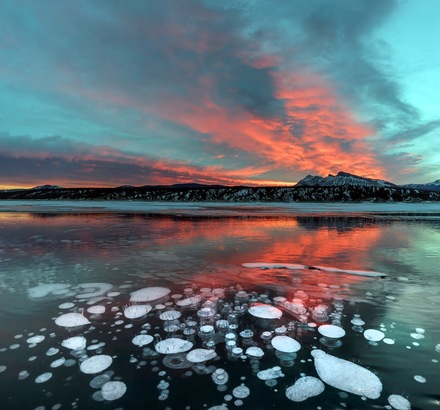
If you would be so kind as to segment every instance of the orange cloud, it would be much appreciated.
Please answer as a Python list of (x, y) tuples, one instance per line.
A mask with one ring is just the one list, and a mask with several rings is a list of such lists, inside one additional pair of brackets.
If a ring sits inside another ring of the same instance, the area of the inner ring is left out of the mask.
[[(227, 144), (230, 148), (251, 153), (257, 158), (262, 158), (271, 170), (291, 170), (324, 174), (345, 170), (361, 175), (378, 178), (384, 177), (385, 170), (369, 147), (367, 139), (375, 134), (374, 130), (360, 123), (340, 100), (330, 86), (319, 76), (310, 74), (302, 75), (283, 72), (274, 72), (273, 77), (276, 88), (276, 98), (283, 101), (286, 117), (272, 118), (257, 117), (244, 109), (232, 110), (215, 102), (215, 94), (213, 82), (205, 79), (199, 83), (202, 103), (195, 103), (189, 100), (176, 99), (163, 101), (157, 113), (166, 119), (178, 122), (204, 135), (209, 135), (209, 142), (216, 144)], [(301, 131), (297, 134), (291, 125), (301, 123)]]

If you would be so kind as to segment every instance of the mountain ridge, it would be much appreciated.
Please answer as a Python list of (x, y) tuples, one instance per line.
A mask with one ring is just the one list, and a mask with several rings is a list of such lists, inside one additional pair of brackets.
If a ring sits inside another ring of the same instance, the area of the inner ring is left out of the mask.
[(295, 186), (340, 186), (344, 185), (367, 186), (386, 187), (384, 186), (392, 187), (396, 187), (397, 185), (388, 181), (383, 180), (379, 179), (374, 179), (360, 176), (346, 172), (340, 171), (336, 176), (331, 174), (326, 177), (308, 175), (297, 183)]
[(127, 200), (193, 202), (211, 201), (216, 202), (362, 202), (366, 201), (375, 202), (407, 202), (440, 201), (440, 181), (428, 184), (416, 184), (409, 186), (402, 186), (394, 184), (388, 181), (363, 177), (345, 172), (339, 172), (336, 176), (331, 174), (326, 177), (308, 175), (294, 186), (288, 187), (261, 187), (239, 186), (206, 185), (191, 183), (169, 185), (145, 186), (135, 187), (131, 185), (126, 185), (110, 188), (67, 188), (51, 185), (41, 185), (30, 189), (0, 190), (0, 200), (38, 200), (42, 199), (57, 200)]
[[(440, 179), (426, 183), (420, 183), (398, 184), (382, 179), (375, 179), (361, 176), (340, 170), (336, 175), (330, 174), (325, 177), (313, 175), (308, 175), (292, 186), (296, 187), (313, 186), (342, 186), (346, 185), (355, 186), (395, 187), (399, 187), (413, 189), (423, 189), (427, 190), (440, 191)], [(30, 188), (17, 188), (0, 190), (0, 192), (29, 190), (46, 190), (69, 189), (138, 189), (142, 188), (151, 189), (197, 189), (216, 188), (220, 189), (225, 188), (252, 187), (248, 185), (233, 185), (211, 184), (204, 184), (188, 182), (189, 183), (180, 183), (165, 185), (166, 184), (136, 186), (128, 184), (114, 187), (82, 187), (66, 188), (61, 186), (48, 184), (40, 185)]]

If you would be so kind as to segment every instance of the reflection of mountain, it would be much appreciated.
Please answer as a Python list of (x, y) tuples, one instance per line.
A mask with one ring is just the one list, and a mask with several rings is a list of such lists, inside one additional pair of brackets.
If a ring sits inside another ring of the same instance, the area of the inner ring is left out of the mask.
[(341, 232), (350, 231), (356, 229), (368, 228), (374, 226), (374, 222), (368, 218), (363, 218), (352, 216), (298, 216), (296, 220), (299, 226), (309, 229), (325, 228), (331, 230), (336, 230)]
[[(88, 260), (100, 261), (104, 267), (121, 259), (126, 260), (125, 273), (151, 273), (145, 266), (154, 266), (155, 271), (168, 275), (182, 274), (209, 278), (217, 286), (226, 285), (228, 281), (255, 281), (261, 283), (277, 283), (284, 276), (286, 287), (292, 278), (292, 272), (279, 272), (275, 275), (266, 271), (241, 269), (242, 263), (256, 261), (295, 263), (332, 266), (349, 269), (374, 270), (370, 253), (377, 244), (384, 232), (380, 227), (383, 223), (370, 224), (359, 219), (305, 217), (288, 219), (204, 219), (196, 220), (186, 219), (177, 221), (172, 218), (150, 218), (140, 215), (108, 215), (90, 214), (78, 216), (61, 214), (57, 217), (46, 217), (42, 214), (22, 214), (22, 224), (8, 226), (3, 233), (7, 237), (20, 238), (24, 241), (31, 237), (28, 250), (31, 255), (39, 259), (48, 254), (55, 256), (59, 253), (73, 262), (84, 264)], [(314, 272), (311, 280), (331, 281), (358, 282), (366, 279)], [(4, 249), (14, 249), (17, 245), (16, 240), (8, 244), (4, 241)]]

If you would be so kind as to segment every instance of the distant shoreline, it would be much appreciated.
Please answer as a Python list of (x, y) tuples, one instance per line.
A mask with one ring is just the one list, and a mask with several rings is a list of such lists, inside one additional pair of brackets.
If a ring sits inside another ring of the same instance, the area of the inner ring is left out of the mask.
[(17, 213), (64, 214), (113, 214), (118, 213), (143, 215), (153, 217), (210, 218), (288, 218), (305, 217), (338, 218), (344, 217), (357, 218), (392, 219), (440, 219), (440, 203), (436, 202), (416, 203), (380, 203), (364, 202), (356, 203), (322, 202), (283, 203), (251, 202), (232, 203), (216, 202), (170, 202), (152, 201), (108, 200), (1, 200), (0, 205), (0, 212)]

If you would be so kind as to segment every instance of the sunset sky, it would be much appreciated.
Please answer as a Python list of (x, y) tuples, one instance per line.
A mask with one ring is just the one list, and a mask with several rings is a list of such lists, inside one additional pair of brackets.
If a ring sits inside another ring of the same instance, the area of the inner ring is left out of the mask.
[(106, 186), (187, 183), (269, 185), (293, 184), (308, 174), (325, 176), (341, 170), (363, 176), (386, 179), (395, 183), (430, 182), (440, 178), (440, 23), (440, 0), (105, 0), (1, 0), (0, 9), (0, 188), (25, 187), (47, 184), (66, 186)]

